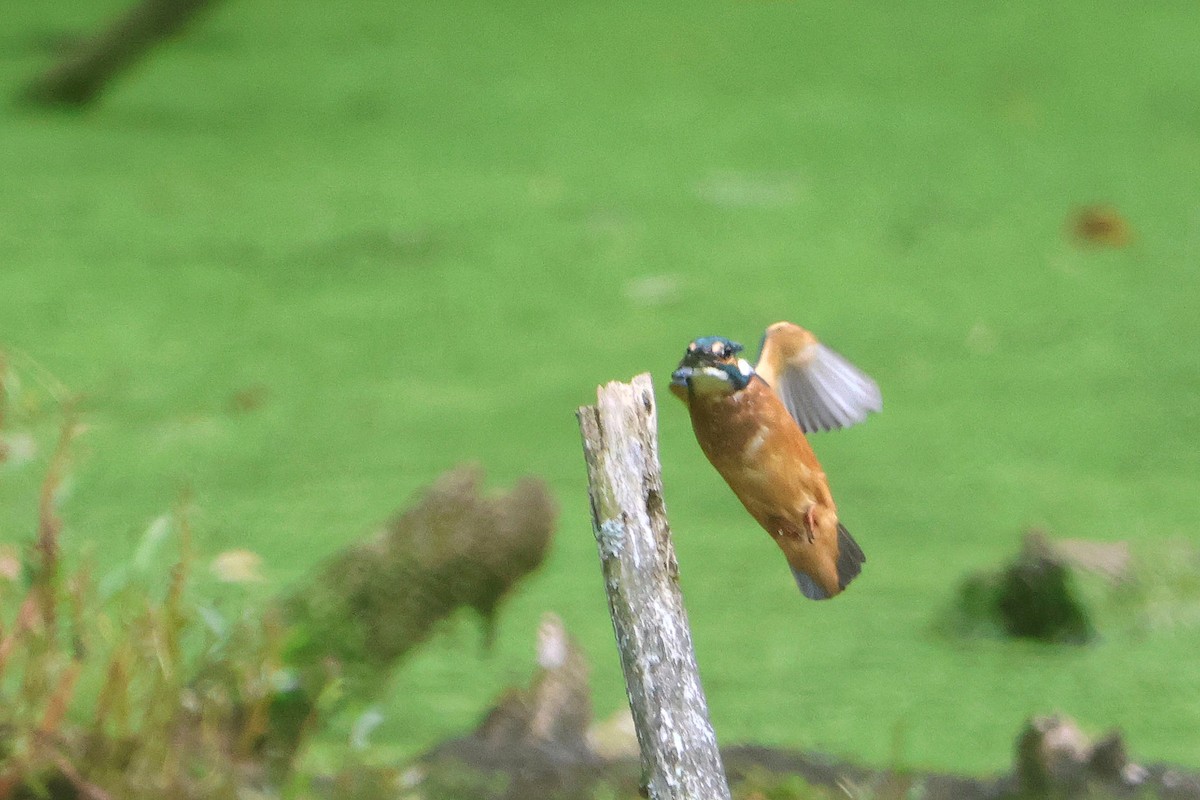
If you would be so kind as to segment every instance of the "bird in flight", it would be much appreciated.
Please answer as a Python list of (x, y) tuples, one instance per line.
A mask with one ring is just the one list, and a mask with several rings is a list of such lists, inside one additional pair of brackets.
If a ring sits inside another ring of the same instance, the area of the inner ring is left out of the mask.
[(672, 377), (669, 390), (686, 404), (701, 449), (754, 519), (769, 533), (786, 557), (801, 592), (810, 599), (827, 599), (840, 593), (860, 572), (866, 556), (840, 521), (826, 476), (804, 434), (852, 426), (883, 407), (880, 391), (872, 379), (801, 326), (780, 321), (767, 328), (755, 366), (739, 356), (743, 346), (724, 337), (710, 336), (692, 340)]

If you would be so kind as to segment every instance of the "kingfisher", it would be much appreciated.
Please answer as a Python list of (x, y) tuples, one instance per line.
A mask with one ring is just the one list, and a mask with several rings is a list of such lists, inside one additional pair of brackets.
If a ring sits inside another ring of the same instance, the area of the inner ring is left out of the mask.
[(671, 379), (670, 391), (686, 404), (700, 448), (753, 518), (766, 530), (783, 552), (803, 596), (817, 601), (839, 594), (860, 572), (866, 556), (841, 522), (825, 474), (806, 437), (806, 433), (844, 428), (858, 423), (883, 407), (879, 388), (872, 379), (801, 326), (779, 321), (766, 329), (755, 366), (740, 356), (743, 346), (719, 335), (692, 340)]

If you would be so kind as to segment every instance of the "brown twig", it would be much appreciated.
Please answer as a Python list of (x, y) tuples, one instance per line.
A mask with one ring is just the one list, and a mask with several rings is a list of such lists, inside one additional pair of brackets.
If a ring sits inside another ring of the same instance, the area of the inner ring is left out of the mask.
[(55, 764), (60, 772), (74, 788), (80, 797), (90, 800), (112, 800), (112, 795), (95, 785), (87, 781), (83, 777), (66, 756), (58, 752), (54, 759)]
[[(8, 396), (8, 363), (7, 356), (4, 350), (0, 350), (0, 431), (4, 431), (7, 416)], [(3, 461), (5, 456), (5, 447), (3, 443), (0, 443), (0, 461)]]
[(2, 675), (19, 639), (26, 633), (35, 627), (38, 619), (39, 599), (35, 591), (31, 590), (22, 601), (17, 613), (13, 628), (0, 639), (0, 675)]
[(57, 686), (50, 696), (38, 727), (38, 732), (40, 736), (48, 737), (58, 730), (65, 716), (74, 693), (75, 686), (82, 670), (82, 661), (73, 661), (66, 668), (60, 676)]

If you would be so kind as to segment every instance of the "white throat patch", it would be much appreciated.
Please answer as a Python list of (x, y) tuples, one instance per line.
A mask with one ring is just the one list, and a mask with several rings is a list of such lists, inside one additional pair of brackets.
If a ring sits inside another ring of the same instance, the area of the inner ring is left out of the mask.
[(728, 394), (733, 390), (729, 375), (723, 370), (709, 366), (705, 366), (694, 371), (690, 380), (692, 390), (700, 394), (711, 394), (715, 393)]
[[(732, 394), (735, 390), (734, 382), (727, 371), (713, 366), (705, 366), (694, 370), (690, 382), (693, 391), (699, 394), (718, 394), (725, 395)], [(753, 373), (753, 367), (743, 359), (738, 359), (738, 368), (743, 376), (750, 377)]]

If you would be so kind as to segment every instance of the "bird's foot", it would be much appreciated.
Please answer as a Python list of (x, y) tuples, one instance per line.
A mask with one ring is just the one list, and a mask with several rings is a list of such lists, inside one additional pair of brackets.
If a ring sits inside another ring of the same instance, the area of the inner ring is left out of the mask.
[(817, 524), (815, 511), (817, 506), (813, 505), (806, 510), (804, 515), (805, 529), (805, 533), (810, 544), (814, 542), (815, 538), (814, 532)]

